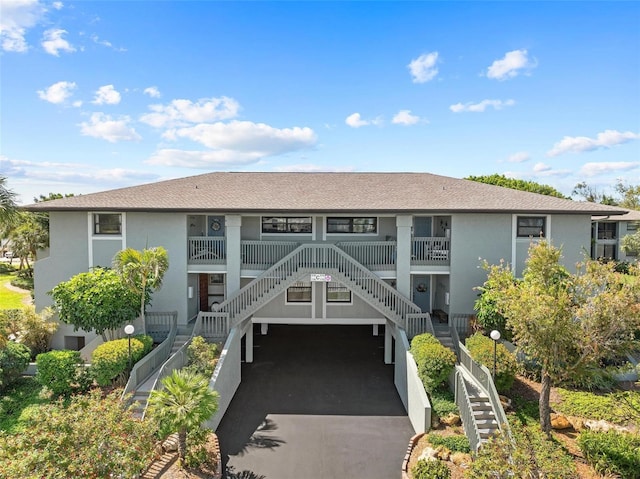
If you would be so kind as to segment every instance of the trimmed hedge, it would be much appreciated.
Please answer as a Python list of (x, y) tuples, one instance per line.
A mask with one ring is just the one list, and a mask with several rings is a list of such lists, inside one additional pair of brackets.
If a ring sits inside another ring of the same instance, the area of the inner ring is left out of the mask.
[(449, 375), (454, 368), (456, 361), (456, 357), (455, 353), (440, 343), (439, 340), (429, 333), (425, 333), (414, 337), (411, 342), (410, 352), (413, 356), (418, 368), (418, 374), (424, 385), (427, 392), (430, 393), (447, 381)]
[(0, 390), (4, 390), (8, 386), (20, 377), (29, 364), (30, 356), (30, 349), (25, 345), (8, 340), (4, 347), (0, 348)]
[(587, 460), (600, 475), (614, 475), (628, 479), (640, 479), (640, 436), (630, 433), (625, 433), (613, 431), (603, 432), (583, 431), (578, 438), (578, 445)]
[[(129, 338), (124, 338), (106, 342), (96, 348), (92, 355), (92, 364), (91, 369), (93, 377), (100, 386), (106, 386), (116, 382), (124, 381), (129, 367)], [(150, 336), (138, 335), (131, 338), (131, 363), (134, 364), (147, 354), (151, 349), (153, 345), (153, 340)]]
[(65, 350), (58, 350), (40, 354), (36, 356), (37, 369), (36, 380), (43, 386), (51, 390), (54, 395), (67, 395), (75, 392), (87, 390), (90, 385), (90, 379), (79, 351)]
[(502, 393), (510, 389), (514, 381), (518, 369), (518, 365), (515, 356), (501, 343), (495, 344), (494, 340), (480, 333), (476, 333), (465, 340), (465, 344), (472, 358), (477, 362), (487, 367), (492, 373), (494, 358), (494, 347), (496, 347), (496, 372), (495, 383), (497, 391)]

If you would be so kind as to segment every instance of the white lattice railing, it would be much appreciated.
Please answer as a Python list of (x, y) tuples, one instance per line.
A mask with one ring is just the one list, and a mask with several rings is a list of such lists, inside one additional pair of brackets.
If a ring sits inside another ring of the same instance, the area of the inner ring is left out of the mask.
[(220, 237), (188, 237), (188, 262), (192, 264), (223, 264), (226, 260), (226, 256), (225, 239)]
[(340, 242), (335, 244), (337, 246), (360, 263), (370, 269), (381, 270), (391, 270), (395, 269), (397, 250), (397, 243), (394, 241), (366, 241), (361, 242)]
[(246, 240), (241, 242), (241, 247), (242, 267), (252, 269), (267, 269), (296, 249), (300, 244), (296, 242), (274, 241), (250, 241)]
[(412, 237), (412, 256), (411, 263), (417, 265), (450, 265), (450, 238), (444, 237)]

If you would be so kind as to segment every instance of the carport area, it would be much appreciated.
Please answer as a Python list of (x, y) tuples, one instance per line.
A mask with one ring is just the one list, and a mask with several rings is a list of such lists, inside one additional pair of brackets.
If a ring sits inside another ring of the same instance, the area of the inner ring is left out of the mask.
[(408, 442), (414, 432), (393, 382), (393, 365), (384, 365), (384, 334), (381, 326), (379, 336), (372, 336), (372, 326), (348, 326), (270, 325), (268, 335), (259, 335), (259, 325), (254, 328), (254, 363), (242, 363), (242, 381), (217, 430), (227, 479), (323, 479), (361, 477), (372, 479), (387, 479), (398, 477)]

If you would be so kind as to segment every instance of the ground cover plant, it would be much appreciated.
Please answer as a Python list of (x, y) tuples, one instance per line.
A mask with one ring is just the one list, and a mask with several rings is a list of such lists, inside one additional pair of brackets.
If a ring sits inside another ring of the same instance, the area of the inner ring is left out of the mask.
[(33, 416), (38, 414), (38, 409), (40, 405), (50, 402), (50, 398), (42, 394), (42, 386), (32, 377), (23, 376), (13, 383), (5, 390), (0, 397), (0, 430), (10, 434), (24, 431), (28, 420)]
[(15, 478), (58, 478), (77, 477), (90, 478), (137, 477), (151, 462), (155, 441), (155, 425), (149, 421), (140, 421), (133, 418), (117, 391), (105, 396), (98, 388), (85, 395), (77, 395), (67, 400), (61, 399), (49, 404), (40, 405), (37, 413), (24, 422), (29, 434), (0, 432), (0, 477)]

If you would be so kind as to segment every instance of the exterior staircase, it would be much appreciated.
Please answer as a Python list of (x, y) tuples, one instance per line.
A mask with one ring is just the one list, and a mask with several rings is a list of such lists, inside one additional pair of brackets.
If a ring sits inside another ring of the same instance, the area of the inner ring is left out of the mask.
[[(133, 405), (131, 409), (133, 415), (138, 418), (142, 418), (147, 405), (150, 394), (156, 383), (162, 368), (159, 368), (141, 382), (132, 393), (131, 401)], [(183, 346), (190, 340), (195, 325), (191, 324), (185, 325), (180, 325), (171, 348), (170, 359)]]
[[(491, 377), (486, 370), (472, 360), (460, 342), (456, 331), (447, 324), (432, 320), (434, 335), (444, 346), (454, 351), (458, 360), (453, 378), (456, 384), (451, 385), (456, 394), (456, 403), (460, 410), (464, 429), (473, 449), (477, 450), (482, 444), (490, 439), (497, 432), (501, 430), (501, 423), (506, 423), (506, 417), (499, 401), (492, 402), (488, 389), (492, 389), (496, 398), (495, 388)], [(498, 413), (503, 420), (499, 421), (497, 417)]]

